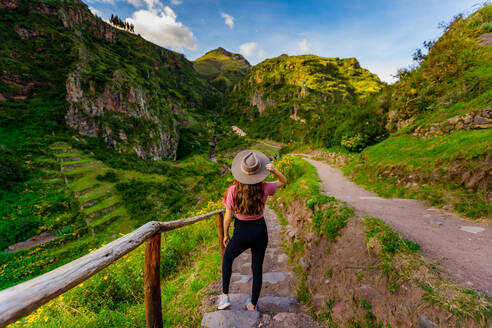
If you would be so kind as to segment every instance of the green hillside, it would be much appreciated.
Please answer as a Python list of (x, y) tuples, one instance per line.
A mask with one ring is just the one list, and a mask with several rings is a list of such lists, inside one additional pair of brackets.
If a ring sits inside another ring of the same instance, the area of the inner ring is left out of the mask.
[[(193, 65), (182, 55), (155, 45), (138, 36), (111, 26), (93, 15), (85, 4), (78, 0), (68, 2), (55, 0), (15, 1), (2, 1), (0, 5), (1, 23), (0, 76), (0, 290), (53, 269), (86, 253), (88, 249), (113, 239), (120, 233), (127, 233), (151, 219), (168, 220), (178, 217), (198, 203), (197, 199), (206, 201), (215, 195), (209, 188), (219, 191), (221, 182), (218, 165), (208, 160), (209, 143), (212, 137), (217, 91), (193, 69)], [(45, 236), (46, 243), (18, 244), (37, 236)], [(178, 162), (164, 161), (185, 158)]]
[[(492, 213), (492, 4), (485, 5), (465, 19), (457, 15), (436, 42), (426, 43), (429, 53), (416, 52), (417, 65), (398, 71), (398, 81), (389, 86), (352, 58), (328, 58), (312, 55), (282, 56), (268, 59), (252, 67), (244, 57), (218, 47), (191, 63), (183, 55), (146, 41), (142, 37), (110, 25), (94, 15), (81, 0), (0, 0), (0, 163), (0, 291), (72, 261), (152, 220), (169, 221), (222, 209), (222, 195), (233, 180), (229, 167), (238, 149), (254, 148), (276, 159), (275, 166), (289, 178), (275, 202), (282, 225), (286, 225), (288, 217), (317, 233), (323, 232), (333, 244), (313, 244), (314, 239), (292, 238), (289, 256), (301, 278), (298, 293), (307, 295), (307, 272), (301, 268), (300, 256), (319, 246), (321, 256), (338, 256), (332, 247), (346, 225), (360, 228), (364, 225), (348, 223), (353, 211), (335, 199), (320, 194), (315, 168), (285, 153), (321, 149), (319, 157), (341, 167), (355, 182), (383, 196), (416, 198), (489, 224)], [(143, 277), (144, 245), (85, 281), (16, 322), (11, 327), (140, 327), (145, 325)], [(162, 234), (161, 285), (164, 327), (195, 327), (201, 323), (200, 299), (211, 292), (206, 288), (221, 276), (216, 222), (211, 219)], [(397, 257), (386, 258), (384, 262), (374, 262), (359, 271), (329, 263), (324, 279), (342, 271), (360, 287), (368, 275), (387, 279), (410, 264)], [(485, 321), (490, 314), (490, 300), (474, 289), (466, 289), (467, 300), (487, 300), (468, 311), (472, 306), (451, 294), (451, 286), (435, 306), (447, 307), (459, 322), (461, 314), (477, 313), (476, 321)], [(410, 245), (372, 218), (361, 221), (384, 242), (404, 247)], [(370, 306), (351, 300), (346, 304), (368, 315)], [(335, 299), (326, 302), (330, 312), (318, 314), (329, 322)], [(366, 238), (362, 252), (367, 255), (370, 239), (362, 234), (351, 238)], [(367, 327), (376, 327), (375, 316), (366, 319)]]
[(201, 57), (195, 60), (193, 64), (197, 72), (207, 79), (220, 90), (224, 91), (229, 88), (230, 88), (241, 78), (248, 73), (251, 66), (247, 60), (241, 55), (232, 53), (220, 47), (210, 51)]
[(460, 15), (445, 27), (445, 32), (430, 48), (429, 52), (418, 66), (400, 71), (399, 79), (386, 93), (377, 96), (377, 103), (386, 103), (385, 107), (376, 107), (379, 112), (386, 112), (387, 129), (394, 132), (388, 139), (366, 149), (352, 161), (346, 172), (354, 176), (355, 180), (386, 196), (413, 197), (427, 200), (435, 206), (446, 206), (472, 218), (492, 218), (492, 187), (489, 179), (492, 165), (492, 107), (492, 45), (490, 40), (492, 13), (492, 5), (487, 5), (464, 19)]
[(343, 137), (353, 137), (357, 131), (363, 131), (368, 136), (365, 142), (369, 144), (378, 141), (384, 134), (383, 123), (378, 115), (368, 106), (371, 95), (379, 92), (386, 87), (376, 75), (361, 67), (355, 58), (340, 59), (336, 58), (325, 58), (312, 55), (292, 56), (282, 55), (275, 58), (265, 60), (252, 68), (248, 74), (240, 80), (234, 89), (226, 98), (225, 115), (227, 125), (238, 125), (253, 137), (262, 138), (266, 137), (282, 142), (296, 142), (329, 146), (339, 144)]
[(121, 152), (135, 152), (139, 157), (147, 159), (176, 158), (203, 144), (199, 137), (209, 132), (206, 125), (196, 123), (213, 116), (212, 109), (216, 96), (216, 90), (197, 74), (192, 64), (182, 55), (155, 45), (138, 36), (111, 26), (92, 14), (86, 5), (79, 0), (67, 2), (56, 0), (34, 0), (1, 4), (2, 17), (0, 35), (3, 41), (0, 47), (0, 64), (2, 68), (0, 80), (0, 105), (2, 116), (2, 126), (6, 125), (6, 120), (23, 115), (37, 117), (38, 123), (47, 133), (66, 131), (70, 128), (82, 135), (99, 138), (105, 143)]

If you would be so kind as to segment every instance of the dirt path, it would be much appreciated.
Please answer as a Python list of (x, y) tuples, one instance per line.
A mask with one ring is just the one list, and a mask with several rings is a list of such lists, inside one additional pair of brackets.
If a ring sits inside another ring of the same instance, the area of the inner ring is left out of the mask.
[(321, 328), (308, 313), (304, 306), (295, 299), (296, 278), (294, 273), (290, 270), (288, 263), (288, 257), (281, 246), (282, 235), (281, 226), (274, 211), (266, 207), (265, 216), (269, 237), (269, 241), (263, 265), (263, 279), (262, 288), (258, 302), (259, 312), (247, 311), (244, 303), (251, 293), (252, 276), (251, 271), (251, 253), (250, 248), (234, 260), (229, 294), (232, 305), (229, 309), (220, 311), (216, 309), (221, 292), (221, 277), (210, 286), (210, 292), (219, 293), (219, 296), (206, 295), (202, 300), (202, 307), (205, 313), (202, 322), (202, 327), (220, 327), (224, 328), (229, 327), (243, 328), (248, 327), (279, 328), (290, 328), (294, 327), (313, 328)]
[(44, 232), (38, 235), (36, 235), (24, 241), (13, 244), (4, 250), (6, 252), (14, 252), (20, 250), (26, 250), (30, 248), (53, 240), (56, 239), (56, 235), (53, 231), (51, 232)]
[(453, 214), (433, 208), (418, 200), (392, 198), (388, 199), (382, 198), (349, 181), (340, 171), (327, 164), (312, 159), (306, 158), (304, 159), (316, 167), (326, 193), (348, 204), (364, 215), (380, 218), (400, 233), (403, 237), (416, 242), (420, 244), (423, 254), (441, 266), (449, 274), (451, 279), (460, 284), (483, 291), (488, 295), (492, 296), (492, 229), (463, 220)]

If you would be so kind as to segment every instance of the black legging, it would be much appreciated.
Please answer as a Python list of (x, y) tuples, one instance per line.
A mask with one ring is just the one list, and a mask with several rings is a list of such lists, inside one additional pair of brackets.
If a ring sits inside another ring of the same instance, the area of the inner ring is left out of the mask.
[(222, 288), (224, 294), (228, 294), (231, 275), (232, 273), (232, 266), (234, 259), (247, 249), (251, 247), (252, 259), (252, 267), (253, 278), (251, 304), (256, 305), (258, 300), (262, 284), (262, 268), (264, 257), (268, 242), (268, 235), (266, 223), (263, 216), (259, 219), (248, 221), (234, 218), (234, 230), (233, 235), (226, 247), (223, 257), (222, 266)]

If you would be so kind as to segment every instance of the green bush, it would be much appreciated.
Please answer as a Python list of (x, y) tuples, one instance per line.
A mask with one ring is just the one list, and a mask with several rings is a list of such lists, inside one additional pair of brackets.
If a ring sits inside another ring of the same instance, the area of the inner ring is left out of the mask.
[(2, 189), (8, 190), (12, 188), (16, 183), (24, 181), (26, 178), (25, 170), (22, 161), (17, 157), (15, 157), (8, 153), (4, 151), (0, 151), (0, 185)]
[(110, 170), (110, 171), (105, 172), (104, 174), (100, 174), (96, 176), (96, 179), (100, 181), (115, 182), (119, 181), (119, 178), (115, 171)]
[(12, 244), (26, 239), (35, 234), (42, 221), (34, 217), (24, 217), (18, 219), (14, 221), (10, 221), (0, 220), (0, 251)]

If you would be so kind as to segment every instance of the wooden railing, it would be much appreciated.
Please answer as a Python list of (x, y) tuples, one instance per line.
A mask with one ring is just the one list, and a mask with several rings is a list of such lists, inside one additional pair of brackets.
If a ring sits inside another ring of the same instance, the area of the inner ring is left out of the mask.
[(36, 309), (54, 298), (76, 286), (145, 242), (144, 288), (146, 317), (147, 327), (157, 328), (163, 326), (162, 317), (160, 286), (160, 251), (161, 233), (195, 223), (215, 215), (217, 219), (217, 226), (219, 245), (221, 256), (224, 252), (223, 239), (223, 209), (198, 216), (175, 221), (163, 222), (154, 221), (149, 222), (132, 232), (82, 257), (40, 276), (7, 289), (0, 292), (0, 327), (4, 327)]

